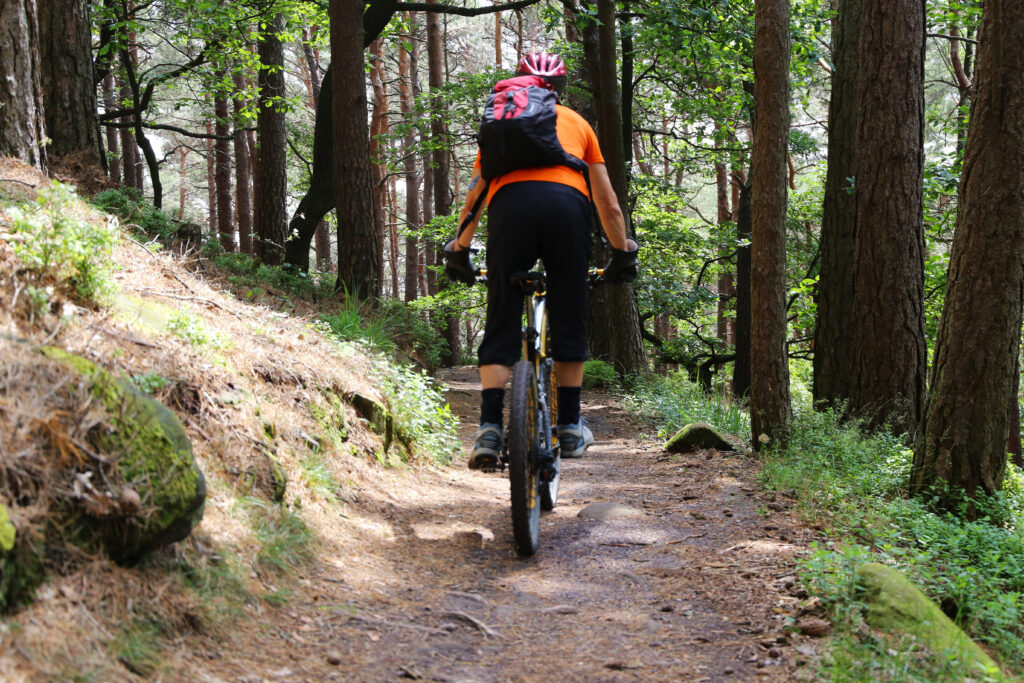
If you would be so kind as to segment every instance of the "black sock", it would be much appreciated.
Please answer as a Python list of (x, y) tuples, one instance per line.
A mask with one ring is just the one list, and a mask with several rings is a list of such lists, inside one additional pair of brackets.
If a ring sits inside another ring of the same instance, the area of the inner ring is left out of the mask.
[(503, 407), (505, 388), (482, 389), (482, 397), (480, 419), (480, 424), (489, 423), (502, 425)]
[(581, 387), (567, 387), (559, 386), (557, 389), (558, 411), (558, 425), (574, 425), (580, 421), (580, 413)]

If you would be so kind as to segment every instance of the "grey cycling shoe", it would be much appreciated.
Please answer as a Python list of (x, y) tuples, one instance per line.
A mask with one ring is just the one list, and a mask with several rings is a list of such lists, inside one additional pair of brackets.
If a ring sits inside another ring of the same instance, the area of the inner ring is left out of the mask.
[(501, 425), (493, 423), (485, 423), (480, 425), (476, 433), (474, 446), (469, 456), (468, 467), (472, 469), (492, 470), (500, 468), (500, 455), (502, 447), (503, 433)]
[(558, 425), (557, 430), (557, 436), (560, 446), (560, 454), (562, 458), (579, 458), (583, 456), (585, 450), (594, 443), (595, 439), (591, 431), (582, 421), (574, 425)]

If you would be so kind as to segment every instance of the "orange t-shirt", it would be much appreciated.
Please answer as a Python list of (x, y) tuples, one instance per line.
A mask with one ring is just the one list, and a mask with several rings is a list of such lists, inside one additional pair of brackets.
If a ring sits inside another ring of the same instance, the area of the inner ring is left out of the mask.
[[(564, 150), (569, 154), (583, 160), (588, 164), (601, 163), (605, 162), (595, 133), (587, 121), (575, 111), (561, 105), (556, 105), (556, 134)], [(585, 196), (589, 196), (585, 179), (582, 173), (564, 165), (546, 167), (519, 169), (493, 179), (490, 185), (487, 198), (488, 204), (498, 190), (507, 184), (525, 181), (543, 181), (561, 183), (577, 189)], [(480, 175), (480, 154), (479, 149), (474, 166), (474, 175)]]

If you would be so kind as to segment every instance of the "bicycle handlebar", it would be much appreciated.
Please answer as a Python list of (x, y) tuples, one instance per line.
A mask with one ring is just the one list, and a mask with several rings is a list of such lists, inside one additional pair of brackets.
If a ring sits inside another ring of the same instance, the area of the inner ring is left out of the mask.
[[(511, 284), (518, 285), (527, 293), (538, 293), (546, 290), (546, 271), (519, 271), (510, 276)], [(591, 287), (605, 283), (603, 268), (590, 268), (588, 272), (588, 283)], [(476, 271), (476, 283), (487, 283), (487, 270), (479, 267)]]

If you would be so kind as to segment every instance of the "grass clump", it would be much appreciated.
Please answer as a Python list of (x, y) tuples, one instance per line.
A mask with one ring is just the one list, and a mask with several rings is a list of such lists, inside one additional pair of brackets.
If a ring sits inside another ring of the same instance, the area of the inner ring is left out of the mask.
[(688, 424), (701, 421), (709, 423), (721, 432), (740, 435), (749, 433), (749, 416), (736, 404), (717, 394), (706, 394), (689, 379), (684, 369), (664, 376), (659, 375), (632, 380), (623, 397), (624, 405), (634, 413), (652, 418), (659, 428), (659, 437), (666, 438)]
[(22, 263), (28, 276), (25, 292), (33, 313), (39, 313), (48, 307), (53, 293), (58, 290), (71, 295), (87, 305), (98, 305), (112, 290), (113, 261), (111, 256), (119, 238), (119, 229), (116, 222), (98, 221), (86, 213), (72, 186), (54, 182), (50, 187), (41, 189), (35, 202), (5, 209), (10, 221), (10, 241), (15, 254)]
[(164, 629), (159, 620), (151, 616), (137, 616), (119, 631), (109, 646), (111, 651), (124, 666), (134, 674), (148, 678), (157, 672), (162, 662), (163, 639)]
[[(888, 653), (894, 646), (857, 632), (862, 616), (859, 587), (851, 572), (866, 561), (882, 562), (902, 572), (973, 638), (987, 644), (1005, 665), (1019, 672), (1024, 668), (1024, 509), (1024, 482), (1019, 471), (1010, 466), (1006, 490), (998, 497), (978, 503), (989, 515), (972, 523), (953, 513), (935, 511), (929, 501), (905, 497), (913, 452), (888, 433), (865, 435), (856, 424), (842, 424), (833, 413), (798, 412), (787, 449), (765, 458), (764, 476), (769, 486), (794, 491), (808, 513), (826, 519), (837, 542), (816, 548), (803, 563), (803, 580), (830, 606), (839, 634), (831, 658), (834, 666), (844, 661), (861, 662), (873, 649)], [(881, 667), (882, 677), (901, 680), (962, 680), (953, 672), (936, 675), (941, 653), (936, 658), (911, 647), (907, 652), (899, 652), (904, 669), (891, 670), (893, 664), (874, 661), (870, 667)]]
[(257, 498), (246, 498), (242, 502), (260, 546), (255, 562), (259, 568), (277, 575), (287, 577), (293, 576), (296, 569), (312, 561), (315, 554), (315, 537), (297, 513), (285, 507), (271, 504)]
[(303, 478), (311, 490), (332, 504), (337, 501), (337, 495), (338, 483), (325, 456), (318, 451), (308, 455), (299, 462)]

